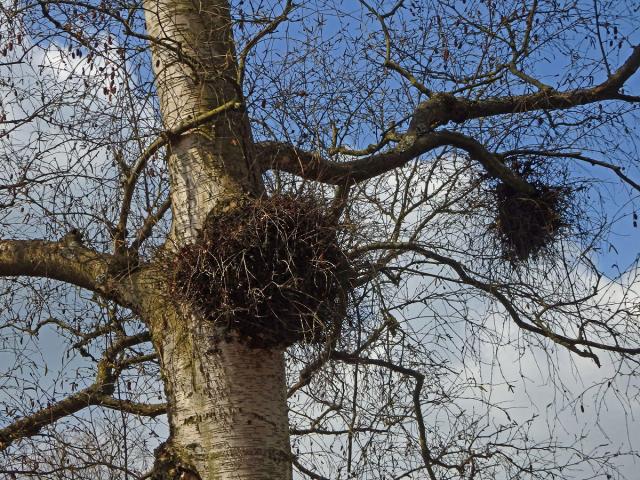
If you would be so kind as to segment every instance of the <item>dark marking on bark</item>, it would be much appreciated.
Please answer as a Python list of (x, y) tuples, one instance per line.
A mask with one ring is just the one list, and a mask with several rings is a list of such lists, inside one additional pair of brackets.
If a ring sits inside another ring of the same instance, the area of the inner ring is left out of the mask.
[(200, 476), (191, 465), (179, 456), (169, 437), (169, 439), (156, 448), (154, 452), (155, 460), (152, 472), (150, 476), (150, 480), (201, 480)]

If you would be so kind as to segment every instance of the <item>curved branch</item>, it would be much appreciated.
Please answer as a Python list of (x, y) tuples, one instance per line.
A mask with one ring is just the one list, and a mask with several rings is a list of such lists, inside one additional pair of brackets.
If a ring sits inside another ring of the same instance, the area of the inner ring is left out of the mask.
[(113, 390), (113, 384), (114, 380), (112, 379), (108, 382), (97, 382), (88, 387), (30, 415), (16, 421), (4, 428), (0, 429), (0, 452), (6, 449), (13, 443), (18, 440), (36, 435), (42, 428), (70, 415), (74, 414), (90, 406), (98, 406), (141, 416), (145, 416), (153, 418), (166, 413), (167, 409), (167, 404), (148, 404), (117, 399), (112, 396)]
[(269, 34), (275, 32), (279, 25), (285, 21), (295, 6), (292, 0), (288, 0), (280, 15), (276, 17), (270, 22), (259, 32), (252, 38), (247, 43), (240, 54), (238, 60), (238, 67), (237, 84), (241, 86), (244, 82), (245, 69), (246, 59), (253, 48), (265, 37)]
[(432, 130), (449, 122), (462, 123), (469, 120), (507, 114), (517, 114), (540, 110), (559, 110), (566, 109), (607, 100), (620, 100), (625, 101), (624, 95), (619, 92), (626, 82), (640, 67), (640, 46), (636, 46), (623, 65), (602, 83), (592, 88), (578, 89), (561, 92), (545, 89), (536, 93), (504, 97), (496, 97), (479, 100), (472, 100), (446, 93), (435, 94), (428, 100), (420, 104), (414, 112), (409, 131), (426, 132)]
[[(118, 223), (114, 235), (114, 244), (116, 253), (122, 254), (125, 250), (125, 246), (126, 228), (136, 184), (148, 161), (163, 147), (169, 144), (175, 138), (212, 120), (216, 117), (228, 111), (237, 109), (242, 107), (242, 103), (234, 99), (205, 112), (187, 119), (172, 128), (162, 132), (147, 148), (136, 161), (134, 165), (130, 168), (126, 179), (123, 186), (123, 198)], [(152, 220), (151, 229), (155, 223), (154, 219)], [(165, 206), (168, 208), (169, 204)]]
[(315, 480), (329, 480), (328, 478), (318, 474), (311, 470), (310, 470), (302, 465), (299, 461), (297, 457), (293, 457), (292, 460), (293, 465), (302, 473)]
[[(348, 253), (353, 258), (369, 251), (394, 249), (399, 251), (414, 252), (426, 258), (449, 267), (455, 272), (462, 283), (476, 288), (488, 294), (494, 298), (501, 304), (517, 326), (528, 331), (545, 337), (575, 353), (580, 356), (591, 359), (600, 367), (599, 357), (588, 349), (595, 349), (629, 355), (640, 355), (640, 348), (630, 348), (611, 345), (582, 338), (572, 338), (553, 331), (541, 322), (529, 323), (523, 320), (511, 301), (501, 292), (495, 284), (485, 283), (470, 275), (465, 266), (460, 262), (428, 250), (415, 242), (377, 242), (357, 248)], [(582, 349), (577, 347), (586, 347)]]
[(49, 5), (70, 5), (76, 8), (82, 8), (99, 13), (112, 19), (120, 23), (123, 28), (125, 35), (149, 42), (152, 45), (157, 45), (174, 53), (179, 60), (189, 66), (193, 71), (197, 71), (198, 62), (184, 51), (179, 43), (169, 36), (162, 38), (153, 37), (144, 33), (137, 32), (131, 25), (128, 20), (118, 14), (118, 12), (108, 7), (104, 4), (97, 5), (86, 2), (75, 0), (55, 0), (55, 2), (48, 0), (37, 0), (44, 15), (59, 31), (64, 31), (77, 41), (85, 46), (91, 51), (95, 51), (95, 47), (85, 37), (81, 32), (75, 33), (64, 26), (54, 15), (49, 12)]
[(143, 412), (142, 415), (154, 416), (164, 413), (160, 405), (144, 405), (132, 402), (123, 402), (111, 397), (115, 389), (115, 383), (123, 367), (116, 363), (117, 354), (127, 348), (150, 340), (150, 335), (147, 331), (138, 334), (121, 338), (106, 350), (97, 367), (96, 380), (92, 385), (28, 416), (18, 420), (0, 430), (0, 451), (4, 450), (17, 440), (35, 435), (44, 427), (51, 424), (64, 417), (75, 413), (89, 406), (98, 405), (125, 411), (132, 413)]
[(392, 44), (390, 32), (386, 24), (385, 19), (394, 15), (398, 9), (402, 7), (403, 2), (399, 1), (389, 12), (381, 14), (364, 0), (360, 0), (360, 3), (373, 15), (378, 19), (385, 38), (385, 53), (384, 66), (398, 73), (407, 80), (419, 91), (429, 97), (433, 92), (422, 83), (416, 79), (414, 75), (409, 71), (396, 62), (391, 59), (391, 50)]
[(427, 443), (426, 434), (426, 429), (422, 412), (421, 403), (421, 394), (425, 379), (425, 375), (414, 369), (395, 364), (389, 361), (373, 358), (363, 357), (342, 351), (334, 351), (331, 358), (351, 364), (362, 364), (378, 366), (389, 369), (400, 374), (411, 377), (415, 380), (415, 384), (412, 397), (414, 406), (414, 412), (418, 429), (420, 449), (422, 457), (430, 479), (435, 480), (438, 478), (433, 469), (433, 465), (448, 466), (434, 458)]
[(604, 82), (595, 87), (562, 92), (546, 89), (536, 93), (516, 96), (490, 98), (483, 100), (471, 100), (446, 93), (437, 93), (417, 107), (413, 114), (408, 131), (404, 134), (393, 135), (399, 144), (391, 150), (346, 162), (337, 162), (323, 157), (320, 153), (306, 151), (284, 142), (263, 142), (256, 145), (257, 158), (261, 158), (263, 170), (276, 169), (297, 175), (307, 179), (335, 185), (347, 185), (363, 181), (404, 165), (411, 160), (436, 148), (449, 145), (463, 149), (484, 166), (488, 173), (524, 193), (530, 192), (533, 187), (505, 165), (499, 155), (488, 151), (482, 144), (472, 138), (456, 132), (433, 130), (450, 122), (462, 123), (468, 120), (505, 114), (523, 113), (538, 110), (558, 110), (608, 100), (632, 101), (619, 92), (625, 82), (640, 68), (640, 46), (634, 48), (633, 52), (624, 64)]
[(358, 183), (404, 165), (411, 160), (438, 147), (447, 145), (446, 139), (436, 133), (419, 137), (407, 147), (399, 146), (395, 149), (347, 162), (338, 162), (327, 159), (318, 153), (305, 151), (287, 143), (275, 142), (263, 142), (256, 146), (257, 153), (256, 157), (262, 159), (264, 170), (275, 169), (298, 175), (304, 178), (329, 184), (340, 185)]
[(66, 398), (32, 414), (16, 421), (4, 428), (0, 429), (0, 451), (4, 450), (17, 440), (35, 435), (45, 426), (51, 424), (64, 417), (80, 411), (86, 407), (94, 404), (96, 397), (105, 386), (96, 383)]
[(593, 166), (599, 166), (607, 169), (611, 171), (625, 183), (634, 189), (640, 192), (640, 183), (635, 181), (625, 174), (623, 167), (607, 162), (590, 157), (579, 152), (546, 151), (542, 150), (526, 149), (519, 149), (503, 153), (502, 156), (505, 157), (523, 155), (536, 155), (545, 157), (570, 158), (588, 163)]
[(402, 166), (421, 155), (439, 147), (452, 146), (466, 151), (471, 158), (481, 163), (487, 172), (515, 189), (524, 193), (531, 193), (533, 187), (503, 163), (499, 155), (491, 152), (477, 140), (459, 133), (446, 130), (442, 130), (418, 136), (407, 134), (405, 138), (395, 149), (346, 162), (338, 162), (326, 159), (317, 152), (308, 152), (285, 143), (273, 142), (264, 142), (257, 145), (258, 157), (263, 159), (264, 170), (271, 168), (294, 174), (308, 179), (336, 185), (347, 185), (363, 181)]
[(437, 134), (447, 140), (448, 144), (464, 150), (469, 154), (471, 158), (479, 162), (491, 176), (500, 180), (514, 189), (525, 194), (530, 194), (534, 192), (535, 188), (511, 169), (504, 164), (502, 158), (497, 154), (491, 152), (483, 145), (473, 138), (456, 132), (441, 131)]

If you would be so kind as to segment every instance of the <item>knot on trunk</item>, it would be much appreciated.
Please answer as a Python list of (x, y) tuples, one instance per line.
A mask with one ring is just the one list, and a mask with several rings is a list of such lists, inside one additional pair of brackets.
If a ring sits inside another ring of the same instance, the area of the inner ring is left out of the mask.
[(173, 446), (171, 438), (157, 447), (154, 452), (155, 459), (153, 469), (149, 478), (152, 480), (201, 480), (201, 478), (193, 467), (192, 467), (182, 459)]
[(221, 208), (209, 214), (198, 241), (178, 251), (170, 262), (174, 273), (172, 290), (215, 324), (220, 340), (237, 339), (252, 347), (267, 348), (287, 346), (297, 342), (320, 342), (334, 335), (339, 328), (345, 301), (349, 267), (347, 259), (338, 242), (340, 228), (327, 205), (316, 198), (308, 196), (276, 195), (237, 203), (233, 208)]

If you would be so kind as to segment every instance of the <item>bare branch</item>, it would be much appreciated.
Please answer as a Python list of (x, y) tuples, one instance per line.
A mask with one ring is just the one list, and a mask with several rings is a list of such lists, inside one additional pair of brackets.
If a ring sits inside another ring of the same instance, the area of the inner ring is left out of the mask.
[(294, 7), (292, 0), (287, 0), (287, 2), (280, 15), (279, 15), (270, 22), (247, 43), (238, 58), (238, 71), (237, 84), (241, 86), (244, 81), (246, 59), (253, 48), (267, 35), (274, 32), (280, 24), (287, 20), (289, 14), (290, 14)]
[(525, 149), (519, 149), (505, 152), (501, 155), (506, 158), (511, 156), (526, 155), (536, 155), (546, 157), (570, 158), (582, 161), (590, 164), (594, 166), (599, 166), (608, 169), (614, 173), (624, 182), (636, 190), (640, 192), (640, 184), (632, 179), (624, 173), (624, 169), (620, 166), (616, 165), (584, 155), (580, 152), (565, 152)]
[[(123, 197), (118, 224), (115, 231), (114, 238), (114, 242), (115, 252), (122, 254), (125, 250), (126, 227), (136, 184), (149, 159), (163, 147), (167, 145), (177, 137), (212, 120), (217, 116), (228, 111), (240, 108), (242, 103), (234, 99), (208, 111), (186, 120), (166, 131), (161, 133), (157, 139), (149, 145), (131, 168), (128, 176), (123, 185)], [(151, 229), (156, 222), (152, 220)]]
[(402, 1), (398, 2), (389, 12), (381, 14), (375, 9), (363, 0), (359, 2), (366, 7), (378, 20), (381, 26), (385, 39), (385, 55), (384, 66), (396, 72), (409, 81), (411, 85), (415, 87), (419, 91), (427, 96), (431, 96), (433, 92), (421, 82), (417, 80), (413, 74), (396, 62), (391, 59), (391, 50), (392, 42), (390, 33), (385, 21), (385, 19), (391, 17), (403, 5)]
[(133, 414), (140, 416), (144, 416), (153, 418), (166, 413), (167, 411), (167, 405), (163, 403), (149, 404), (118, 399), (107, 395), (99, 395), (95, 397), (93, 405), (101, 406), (107, 408)]
[(171, 201), (170, 197), (163, 202), (155, 213), (147, 217), (144, 223), (137, 233), (130, 247), (131, 251), (137, 251), (144, 242), (150, 237), (154, 227), (163, 217), (169, 209), (171, 205)]
[(436, 253), (427, 249), (416, 243), (410, 242), (376, 242), (354, 249), (348, 254), (352, 257), (356, 257), (368, 251), (377, 250), (389, 250), (412, 251), (424, 257), (435, 261), (440, 264), (449, 266), (458, 276), (461, 282), (483, 291), (496, 299), (505, 309), (516, 325), (523, 329), (548, 338), (554, 342), (565, 347), (580, 356), (592, 359), (596, 364), (601, 365), (598, 357), (589, 350), (583, 350), (577, 347), (583, 347), (631, 355), (640, 355), (640, 348), (629, 348), (592, 341), (584, 338), (571, 338), (553, 331), (541, 322), (536, 321), (534, 325), (523, 320), (511, 301), (500, 290), (498, 285), (486, 283), (472, 276), (464, 265), (453, 259)]
[(40, 240), (0, 240), (0, 276), (24, 276), (43, 277), (63, 281), (98, 293), (123, 305), (132, 305), (134, 300), (126, 283), (121, 281), (134, 267), (128, 257), (98, 253), (66, 238), (58, 242), (52, 242)]
[(144, 405), (128, 402), (122, 403), (118, 400), (110, 397), (115, 390), (115, 383), (122, 368), (115, 363), (117, 354), (125, 349), (134, 345), (149, 341), (150, 335), (147, 331), (139, 334), (122, 338), (116, 342), (104, 352), (103, 357), (98, 364), (95, 382), (90, 386), (26, 417), (20, 419), (0, 430), (0, 451), (4, 450), (17, 440), (35, 435), (45, 426), (51, 424), (64, 417), (75, 413), (91, 405), (99, 405), (114, 409), (122, 406), (122, 410), (132, 413), (143, 412), (142, 415), (155, 416), (163, 413), (161, 405)]
[(410, 131), (425, 132), (432, 130), (449, 122), (462, 123), (469, 120), (507, 114), (517, 114), (540, 110), (561, 110), (608, 100), (622, 100), (619, 91), (627, 80), (640, 68), (640, 46), (637, 46), (621, 67), (602, 83), (592, 88), (570, 90), (565, 92), (550, 91), (547, 89), (531, 94), (503, 97), (496, 97), (479, 100), (472, 100), (445, 93), (438, 93), (428, 100), (420, 104), (416, 109), (411, 122)]
[(488, 173), (520, 191), (526, 193), (532, 191), (533, 187), (506, 166), (498, 156), (490, 152), (480, 143), (472, 138), (459, 133), (443, 130), (416, 137), (407, 148), (401, 142), (397, 148), (388, 151), (347, 162), (337, 162), (323, 158), (319, 153), (307, 152), (287, 144), (274, 142), (265, 142), (258, 145), (260, 157), (265, 161), (264, 168), (273, 168), (295, 174), (305, 178), (331, 184), (342, 185), (356, 183), (363, 181), (404, 165), (419, 156), (439, 147), (452, 146), (465, 150), (471, 158), (480, 162)]
[(440, 464), (433, 456), (427, 442), (426, 435), (426, 431), (421, 404), (421, 394), (424, 383), (425, 375), (414, 369), (398, 365), (388, 361), (380, 359), (363, 357), (350, 354), (346, 352), (337, 351), (332, 353), (332, 357), (345, 363), (356, 364), (374, 365), (383, 367), (404, 375), (414, 378), (415, 382), (413, 393), (413, 397), (414, 413), (418, 427), (419, 439), (421, 453), (428, 473), (431, 480), (435, 480), (438, 478), (433, 469), (433, 464)]
[(292, 461), (294, 465), (298, 470), (314, 480), (330, 480), (308, 469), (302, 465), (300, 463), (297, 458), (294, 457)]

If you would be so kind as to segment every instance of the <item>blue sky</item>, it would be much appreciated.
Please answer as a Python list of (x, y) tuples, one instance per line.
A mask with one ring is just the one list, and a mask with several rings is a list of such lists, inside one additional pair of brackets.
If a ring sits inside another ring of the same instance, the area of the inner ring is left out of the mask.
[[(637, 258), (639, 241), (638, 229), (633, 226), (632, 214), (635, 209), (634, 199), (637, 193), (630, 194), (626, 189), (620, 187), (617, 179), (610, 173), (601, 169), (589, 167), (585, 169), (583, 164), (575, 167), (575, 173), (593, 175), (605, 182), (601, 191), (607, 196), (607, 206), (605, 211), (608, 216), (618, 219), (610, 239), (613, 247), (603, 244), (596, 256), (598, 264), (607, 275), (614, 277), (624, 270)], [(538, 376), (531, 374), (531, 385), (542, 385), (541, 390), (533, 390), (527, 395), (518, 390), (518, 400), (526, 414), (527, 401), (534, 397), (540, 404), (537, 408), (544, 410), (550, 390), (546, 384), (547, 378), (542, 373)], [(547, 59), (539, 64), (539, 73), (550, 83), (564, 72), (567, 65), (567, 57), (560, 55), (549, 55)], [(52, 366), (57, 364), (61, 350), (59, 338), (50, 330), (43, 333), (40, 346), (46, 363)], [(621, 439), (625, 439), (624, 425), (628, 417), (626, 412), (616, 407), (615, 403), (605, 405), (604, 409), (613, 413), (605, 421), (617, 429)], [(346, 19), (340, 28), (329, 15), (321, 36), (327, 40), (332, 39), (341, 28), (348, 28), (355, 20)], [(620, 136), (620, 145), (611, 144), (611, 148), (619, 147), (625, 151), (631, 152), (635, 150), (634, 143), (628, 141), (626, 136)], [(593, 366), (588, 367), (577, 360), (574, 370), (583, 370), (588, 381), (591, 376), (598, 373)], [(374, 140), (371, 130), (366, 130), (353, 141), (365, 145)], [(287, 42), (286, 38), (282, 37), (275, 43), (267, 43), (258, 50), (258, 57), (269, 48), (274, 48)], [(567, 419), (574, 418), (570, 415), (579, 411), (579, 405), (569, 402), (564, 407)], [(519, 361), (528, 368), (537, 369), (535, 354)], [(636, 74), (629, 86), (632, 93), (640, 93), (640, 80)], [(298, 22), (290, 26), (282, 27), (278, 34), (289, 28), (292, 35), (300, 34)], [(637, 162), (634, 169), (629, 169), (628, 174), (640, 182), (640, 173)], [(385, 85), (391, 88), (399, 88), (402, 82), (393, 77)], [(302, 130), (295, 122), (292, 126), (292, 136), (296, 137)], [(587, 416), (592, 415), (597, 406), (587, 404)], [(350, 46), (337, 44), (336, 48), (341, 52), (349, 51)], [(372, 21), (367, 28), (372, 32), (378, 31), (377, 24)], [(359, 66), (367, 63), (361, 58), (356, 58), (352, 64)], [(559, 354), (558, 362), (569, 362), (565, 355)], [(625, 47), (616, 61), (624, 57), (629, 49)], [(515, 366), (515, 361), (507, 355), (503, 361), (511, 361)], [(45, 377), (44, 385), (47, 388), (52, 386)], [(149, 71), (141, 70), (139, 76), (144, 77)], [(580, 389), (580, 381), (576, 380), (576, 391)], [(629, 464), (630, 473), (634, 471), (635, 465)], [(357, 2), (350, 2), (353, 6), (355, 11)], [(574, 42), (581, 42), (582, 38), (576, 38)], [(413, 316), (415, 312), (408, 312), (407, 316)], [(517, 376), (518, 372), (514, 371), (510, 375)], [(571, 432), (572, 425), (568, 425), (567, 429)], [(630, 123), (636, 119), (630, 116)], [(637, 37), (635, 30), (631, 36)], [(79, 359), (84, 366), (85, 360)], [(544, 126), (537, 133), (542, 133)], [(616, 141), (613, 136), (611, 142)], [(603, 145), (604, 151), (608, 147)], [(76, 367), (81, 364), (72, 364)]]

